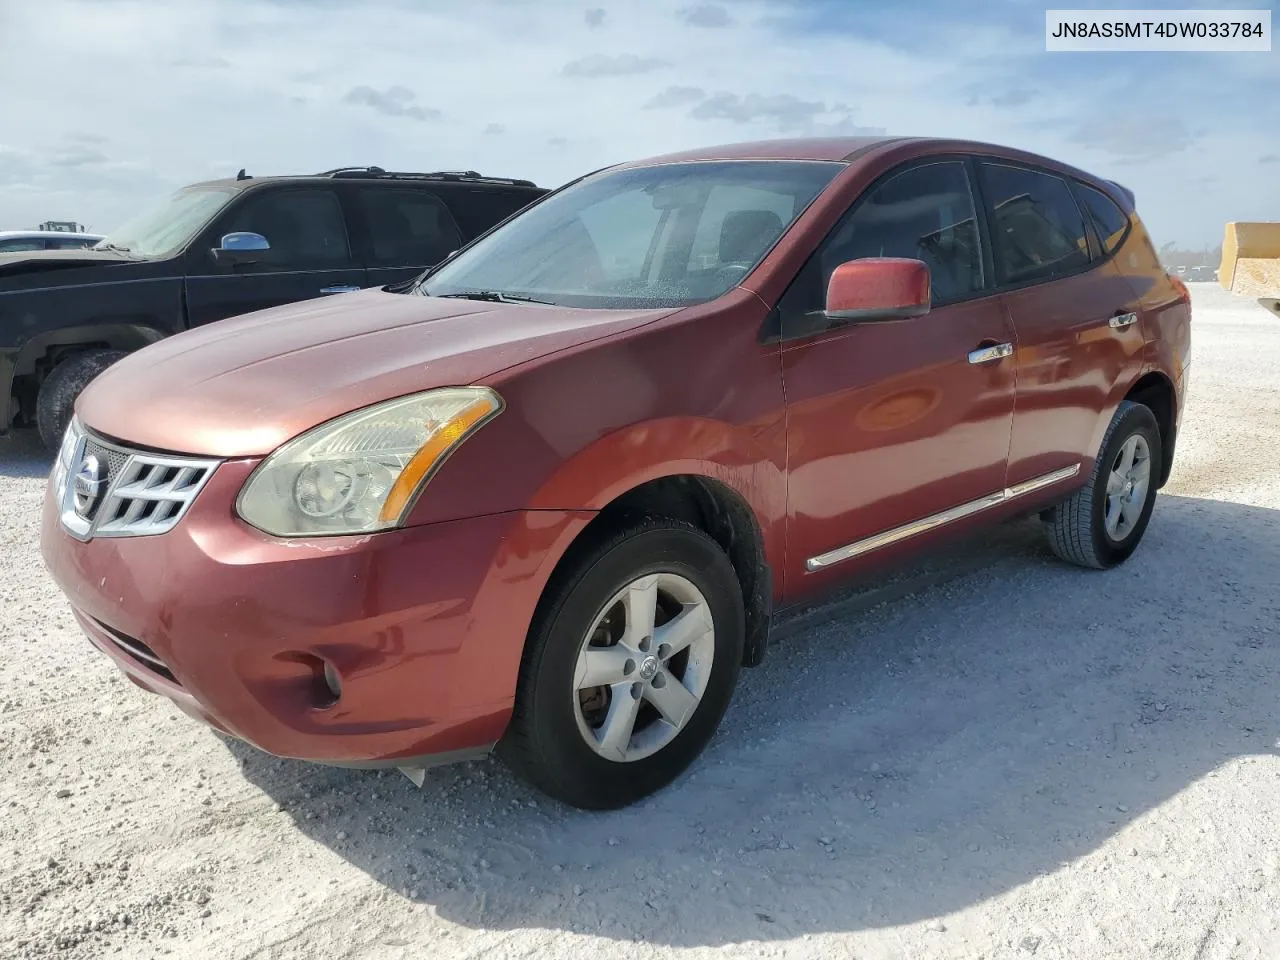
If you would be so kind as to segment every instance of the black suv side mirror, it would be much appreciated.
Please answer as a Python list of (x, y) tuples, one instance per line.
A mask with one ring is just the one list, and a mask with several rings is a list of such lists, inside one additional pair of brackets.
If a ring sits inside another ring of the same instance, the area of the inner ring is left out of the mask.
[(264, 253), (270, 252), (270, 244), (263, 235), (251, 232), (235, 232), (224, 235), (220, 241), (220, 246), (211, 250), (213, 258), (219, 263), (241, 264), (258, 262)]

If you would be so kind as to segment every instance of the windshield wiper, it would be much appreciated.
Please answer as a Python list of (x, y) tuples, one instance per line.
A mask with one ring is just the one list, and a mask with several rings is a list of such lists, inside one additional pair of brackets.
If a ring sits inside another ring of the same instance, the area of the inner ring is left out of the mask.
[(100, 241), (93, 249), (108, 251), (114, 251), (129, 254), (133, 252), (129, 247), (105, 241)]
[(504, 293), (496, 291), (477, 290), (437, 295), (428, 293), (427, 296), (438, 296), (442, 298), (451, 298), (466, 299), (478, 301), (506, 303), (532, 303), (554, 305), (552, 302), (531, 297)]

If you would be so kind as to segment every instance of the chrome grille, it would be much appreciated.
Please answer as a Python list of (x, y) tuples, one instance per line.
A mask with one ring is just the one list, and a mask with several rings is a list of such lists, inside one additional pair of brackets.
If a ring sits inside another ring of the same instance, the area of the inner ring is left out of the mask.
[(143, 536), (163, 534), (175, 526), (219, 464), (216, 460), (135, 450), (91, 436), (73, 421), (59, 456), (60, 462), (55, 470), (63, 526), (76, 538)]
[(119, 475), (128, 461), (128, 455), (123, 451), (106, 446), (91, 438), (86, 438), (85, 447), (85, 455), (94, 454), (106, 462), (108, 467), (108, 481), (112, 480)]

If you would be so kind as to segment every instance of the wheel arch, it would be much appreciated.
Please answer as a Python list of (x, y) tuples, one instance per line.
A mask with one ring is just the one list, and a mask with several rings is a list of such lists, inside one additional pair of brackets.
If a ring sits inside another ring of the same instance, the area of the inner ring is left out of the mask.
[(1146, 406), (1152, 412), (1159, 426), (1162, 455), (1157, 490), (1166, 484), (1172, 468), (1177, 429), (1177, 405), (1175, 389), (1169, 378), (1161, 371), (1152, 371), (1139, 378), (1126, 393), (1123, 399)]
[(0, 356), (0, 434), (23, 409), (30, 409), (33, 417), (35, 397), (41, 383), (57, 363), (74, 353), (95, 349), (134, 351), (157, 341), (169, 334), (149, 324), (136, 322), (79, 325), (52, 330), (31, 338), (6, 357)]
[(1128, 401), (1142, 404), (1152, 410), (1160, 430), (1162, 453), (1157, 489), (1165, 485), (1172, 467), (1177, 428), (1177, 400), (1173, 383), (1165, 373), (1159, 370), (1148, 370), (1127, 384), (1121, 383), (1116, 385), (1095, 427), (1083, 473), (1092, 468), (1092, 460), (1099, 452), (1107, 430), (1122, 402)]
[(55, 358), (50, 367), (68, 354), (88, 349), (107, 349), (132, 351), (148, 345), (166, 336), (164, 332), (148, 324), (123, 322), (107, 324), (91, 324), (58, 329), (32, 338), (18, 351), (14, 365), (14, 377), (31, 376), (38, 372), (41, 360), (51, 355)]
[(767, 553), (764, 531), (755, 511), (745, 496), (725, 481), (704, 473), (674, 472), (646, 479), (612, 496), (568, 546), (555, 565), (557, 569), (615, 531), (642, 518), (661, 517), (686, 522), (705, 532), (722, 547), (735, 571), (742, 592), (746, 621), (744, 666), (759, 665), (766, 649), (773, 606), (773, 571)]

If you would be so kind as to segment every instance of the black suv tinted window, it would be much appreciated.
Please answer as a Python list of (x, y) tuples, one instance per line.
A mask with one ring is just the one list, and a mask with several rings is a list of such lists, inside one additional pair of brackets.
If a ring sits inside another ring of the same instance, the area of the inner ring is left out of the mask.
[(322, 269), (348, 265), (352, 259), (342, 210), (336, 195), (330, 190), (322, 188), (301, 188), (260, 192), (249, 195), (215, 231), (217, 238), (229, 232), (249, 231), (263, 235), (270, 245), (270, 252), (262, 259), (259, 270)]
[(984, 290), (982, 255), (973, 196), (966, 166), (962, 161), (941, 161), (915, 166), (882, 180), (856, 201), (802, 269), (780, 302), (784, 336), (802, 336), (830, 326), (824, 314), (827, 285), (836, 267), (849, 260), (873, 257), (899, 257), (923, 260), (930, 268), (933, 304), (946, 305)]
[(1083, 217), (1066, 181), (1056, 176), (1024, 168), (983, 162), (983, 179), (992, 233), (997, 274), (1002, 283), (1022, 283), (1072, 273), (1089, 263), (1089, 254)]
[(396, 189), (366, 187), (359, 190), (360, 200), (370, 237), (370, 266), (429, 266), (437, 263), (462, 244), (461, 234), (448, 210), (438, 197), (424, 190)]
[(1078, 195), (1092, 220), (1104, 254), (1110, 255), (1118, 248), (1123, 239), (1129, 224), (1128, 217), (1119, 206), (1102, 192), (1082, 184), (1077, 184)]
[(444, 197), (468, 241), (479, 235), (536, 200), (542, 193), (526, 189), (508, 190), (493, 188), (483, 190), (455, 187), (446, 193)]

